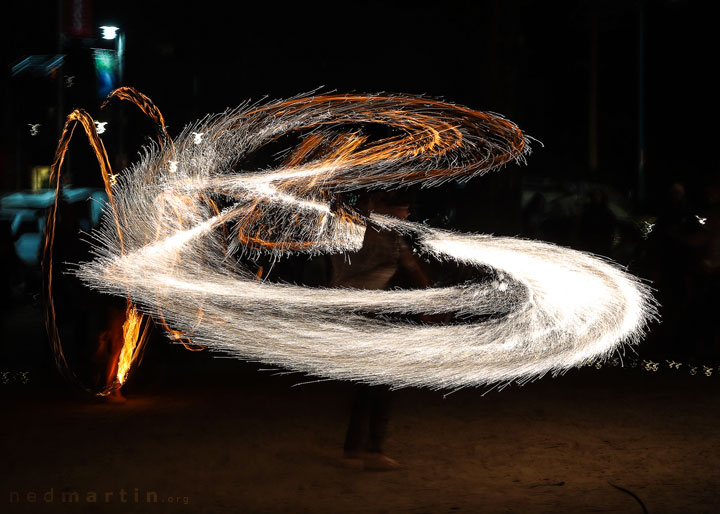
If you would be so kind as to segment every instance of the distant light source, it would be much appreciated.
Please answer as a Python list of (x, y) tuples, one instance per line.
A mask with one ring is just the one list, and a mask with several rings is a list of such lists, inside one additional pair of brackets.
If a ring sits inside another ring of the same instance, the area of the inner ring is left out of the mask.
[(101, 26), (100, 28), (102, 31), (102, 35), (103, 39), (110, 40), (116, 39), (119, 28), (114, 26)]

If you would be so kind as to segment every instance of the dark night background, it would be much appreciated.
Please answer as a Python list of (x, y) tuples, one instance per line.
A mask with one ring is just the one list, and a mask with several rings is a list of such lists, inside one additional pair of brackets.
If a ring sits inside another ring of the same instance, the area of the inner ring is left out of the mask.
[[(126, 44), (122, 82), (149, 96), (164, 114), (172, 136), (197, 118), (252, 100), (284, 98), (311, 91), (418, 93), (506, 116), (536, 140), (526, 166), (513, 165), (463, 184), (411, 192), (415, 219), (461, 230), (537, 238), (609, 256), (656, 287), (664, 323), (653, 325), (631, 366), (580, 370), (482, 396), (483, 390), (468, 389), (448, 396), (422, 389), (394, 392), (387, 452), (406, 465), (400, 472), (373, 474), (339, 468), (337, 462), (348, 412), (351, 385), (331, 382), (295, 387), (306, 378), (260, 372), (261, 365), (214, 358), (206, 352), (187, 352), (156, 334), (138, 371), (126, 386), (127, 404), (111, 405), (95, 402), (62, 381), (54, 370), (42, 320), (39, 265), (20, 262), (14, 253), (24, 230), (40, 235), (41, 208), (28, 230), (12, 225), (16, 210), (2, 206), (1, 396), (3, 404), (0, 506), (11, 491), (21, 491), (23, 502), (9, 505), (9, 512), (125, 511), (119, 500), (88, 506), (27, 502), (25, 492), (149, 490), (189, 498), (188, 505), (131, 504), (131, 511), (274, 512), (642, 512), (640, 503), (608, 482), (633, 491), (651, 512), (717, 512), (719, 335), (715, 325), (720, 269), (720, 178), (714, 154), (716, 23), (705, 2), (686, 0), (534, 1), (311, 3), (121, 2), (60, 1), (11, 3), (1, 16), (0, 74), (0, 195), (32, 189), (38, 167), (50, 166), (64, 116), (78, 106), (109, 125), (104, 138), (116, 171), (132, 163), (154, 129), (131, 105), (115, 104), (102, 112), (91, 48), (114, 49), (114, 42), (100, 40), (100, 25), (119, 26)], [(65, 185), (100, 187), (99, 172), (81, 133), (72, 144)], [(61, 68), (13, 70), (31, 55), (65, 56)], [(85, 34), (71, 35), (69, 15), (79, 14)], [(669, 369), (668, 361), (683, 362), (681, 369)]]

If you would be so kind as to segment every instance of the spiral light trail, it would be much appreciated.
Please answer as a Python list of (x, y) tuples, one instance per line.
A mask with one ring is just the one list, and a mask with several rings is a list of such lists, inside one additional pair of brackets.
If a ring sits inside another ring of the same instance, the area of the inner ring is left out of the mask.
[[(94, 233), (96, 260), (78, 265), (76, 273), (88, 287), (129, 298), (142, 312), (163, 321), (172, 339), (198, 344), (243, 359), (256, 360), (325, 378), (354, 380), (397, 387), (424, 386), (436, 389), (525, 381), (609, 356), (625, 343), (637, 343), (657, 309), (647, 287), (612, 263), (588, 254), (540, 242), (440, 230), (388, 216), (365, 216), (333, 200), (340, 194), (359, 189), (390, 189), (413, 184), (432, 186), (451, 180), (466, 180), (513, 161), (525, 160), (529, 141), (513, 123), (499, 116), (421, 97), (370, 95), (315, 95), (258, 105), (246, 105), (188, 126), (173, 143), (163, 129), (158, 144), (148, 148), (140, 162), (119, 175), (111, 188), (112, 204), (100, 229)], [(491, 279), (453, 286), (384, 291), (343, 288), (315, 288), (261, 281), (243, 263), (262, 252), (277, 259), (294, 252), (314, 254), (351, 252), (362, 247), (365, 231), (381, 228), (412, 236), (415, 251), (427, 258), (456, 262), (490, 271)], [(301, 139), (280, 166), (259, 171), (243, 171), (243, 158), (289, 134)], [(471, 321), (431, 325), (394, 319), (396, 315), (448, 314)], [(389, 126), (396, 135), (373, 141), (361, 129), (369, 124)], [(141, 108), (162, 123), (161, 115), (148, 100)], [(125, 88), (114, 95), (138, 98), (135, 91)]]

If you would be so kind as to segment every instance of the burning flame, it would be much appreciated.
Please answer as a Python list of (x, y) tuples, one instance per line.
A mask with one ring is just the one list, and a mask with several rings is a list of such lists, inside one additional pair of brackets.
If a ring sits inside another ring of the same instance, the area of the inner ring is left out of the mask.
[(143, 320), (143, 316), (137, 310), (134, 304), (128, 302), (126, 310), (126, 318), (122, 328), (123, 330), (123, 345), (118, 362), (117, 381), (120, 385), (124, 384), (131, 366), (137, 355), (135, 349), (140, 339), (139, 335)]

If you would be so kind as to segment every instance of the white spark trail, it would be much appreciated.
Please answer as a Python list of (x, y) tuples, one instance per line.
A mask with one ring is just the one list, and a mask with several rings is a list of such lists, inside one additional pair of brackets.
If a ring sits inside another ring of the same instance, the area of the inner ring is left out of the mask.
[[(96, 234), (98, 259), (81, 265), (76, 273), (88, 286), (116, 295), (128, 296), (150, 315), (162, 316), (173, 329), (184, 331), (193, 342), (244, 359), (256, 360), (327, 378), (356, 380), (395, 387), (425, 386), (437, 389), (534, 379), (549, 372), (556, 373), (614, 353), (623, 343), (636, 344), (656, 311), (647, 287), (612, 263), (584, 253), (534, 241), (443, 231), (385, 216), (368, 217), (331, 207), (329, 196), (361, 187), (391, 188), (410, 183), (433, 185), (452, 179), (466, 179), (513, 160), (523, 160), (528, 144), (515, 125), (499, 117), (427, 99), (401, 97), (317, 96), (245, 108), (208, 119), (185, 130), (171, 151), (152, 148), (140, 163), (120, 176), (113, 189), (124, 249), (115, 230), (116, 218), (107, 217), (103, 229)], [(278, 258), (290, 252), (337, 253), (360, 249), (365, 231), (378, 227), (413, 236), (417, 251), (428, 257), (492, 270), (495, 280), (437, 288), (383, 291), (342, 288), (313, 288), (260, 281), (234, 257), (267, 252)], [(233, 172), (233, 167), (252, 151), (284, 134), (311, 128), (306, 150), (290, 164), (262, 172)], [(327, 126), (361, 122), (386, 123), (406, 133), (369, 146), (352, 134), (342, 139)], [(445, 314), (480, 319), (469, 323), (425, 324), (389, 320), (381, 315)], [(203, 134), (201, 145), (192, 135)], [(167, 161), (178, 163), (168, 170)]]

